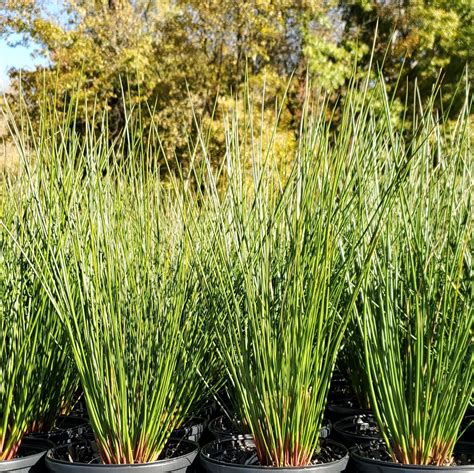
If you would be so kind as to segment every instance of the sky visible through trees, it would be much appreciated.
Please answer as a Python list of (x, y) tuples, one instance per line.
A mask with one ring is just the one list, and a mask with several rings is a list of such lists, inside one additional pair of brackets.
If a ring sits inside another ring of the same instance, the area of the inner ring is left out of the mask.
[[(38, 54), (39, 44), (29, 40), (26, 44), (21, 40), (25, 39), (19, 34), (14, 34), (8, 38), (0, 38), (0, 91), (6, 90), (10, 81), (8, 76), (8, 72), (11, 68), (20, 69), (31, 70), (38, 66), (47, 66), (48, 60), (44, 55)], [(61, 1), (50, 0), (45, 2), (44, 6), (46, 10), (56, 17), (61, 16)]]

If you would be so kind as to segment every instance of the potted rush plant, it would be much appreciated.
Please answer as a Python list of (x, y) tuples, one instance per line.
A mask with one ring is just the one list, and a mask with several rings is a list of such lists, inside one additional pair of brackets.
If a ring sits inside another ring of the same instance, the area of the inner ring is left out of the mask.
[(461, 433), (460, 426), (472, 396), (474, 384), (473, 369), (474, 352), (473, 329), (474, 324), (472, 246), (473, 224), (473, 163), (469, 137), (469, 110), (467, 106), (462, 112), (451, 135), (426, 112), (423, 118), (421, 130), (416, 132), (413, 147), (416, 153), (407, 182), (399, 191), (399, 198), (386, 223), (380, 245), (368, 278), (360, 293), (361, 301), (359, 316), (363, 339), (371, 403), (383, 440), (354, 449), (352, 455), (359, 472), (377, 472), (474, 471), (472, 455), (456, 454), (456, 442)]
[(39, 438), (31, 436), (37, 430), (50, 430), (56, 418), (73, 400), (78, 381), (66, 340), (66, 332), (51, 305), (48, 296), (31, 265), (34, 254), (31, 243), (42, 231), (53, 233), (57, 222), (53, 217), (43, 221), (40, 226), (37, 219), (36, 206), (30, 187), (33, 177), (27, 168), (24, 148), (21, 143), (25, 136), (17, 134), (16, 138), (23, 165), (18, 178), (13, 181), (2, 181), (2, 214), (0, 240), (2, 250), (0, 258), (0, 468), (4, 471), (26, 471), (37, 466), (47, 449), (53, 445), (44, 434)]
[[(343, 124), (334, 144), (330, 145), (329, 125), (323, 121), (324, 112), (316, 119), (305, 109), (294, 168), (284, 184), (272, 173), (276, 166), (272, 148), (259, 150), (257, 137), (250, 145), (240, 142), (238, 128), (228, 132), (227, 190), (217, 205), (216, 226), (211, 232), (209, 246), (215, 261), (211, 280), (215, 292), (218, 346), (231, 382), (238, 407), (251, 437), (216, 441), (201, 449), (200, 460), (208, 472), (253, 471), (284, 469), (336, 472), (345, 470), (348, 459), (347, 450), (342, 445), (329, 441), (320, 442), (320, 434), (331, 377), (352, 306), (363, 276), (363, 271), (351, 281), (354, 286), (353, 297), (343, 308), (341, 296), (346, 283), (343, 275), (363, 244), (366, 257), (365, 270), (375, 247), (380, 218), (389, 202), (391, 182), (376, 208), (370, 214), (370, 224), (360, 226), (349, 234), (344, 231), (347, 224), (363, 210), (358, 204), (360, 197), (370, 191), (375, 176), (379, 174), (378, 143), (374, 142), (370, 126), (366, 127), (367, 109), (355, 114), (349, 105), (344, 111)], [(253, 149), (252, 183), (246, 182), (240, 150)], [(365, 154), (365, 149), (373, 149), (375, 160)], [(362, 235), (370, 235), (367, 246)]]
[(49, 334), (43, 325), (50, 315), (45, 307), (47, 298), (41, 286), (37, 282), (26, 257), (19, 249), (14, 240), (21, 241), (25, 238), (25, 222), (15, 216), (15, 212), (22, 214), (24, 201), (20, 190), (15, 196), (15, 202), (7, 194), (1, 223), (0, 242), (2, 250), (0, 256), (0, 471), (15, 471), (26, 473), (38, 465), (51, 444), (43, 441), (24, 439), (31, 426), (40, 416), (37, 407), (40, 402), (48, 403), (49, 387), (44, 390), (37, 380), (45, 378), (50, 367), (43, 353), (51, 354), (52, 344), (48, 338)]
[[(197, 453), (198, 444), (187, 440), (169, 441), (170, 434), (187, 419), (196, 400), (201, 394), (200, 363), (207, 348), (207, 335), (196, 311), (197, 283), (189, 240), (185, 237), (184, 218), (178, 201), (167, 197), (153, 171), (146, 171), (139, 165), (122, 168), (110, 166), (106, 175), (101, 172), (104, 162), (119, 162), (120, 142), (111, 147), (103, 133), (79, 146), (72, 146), (73, 151), (56, 161), (53, 155), (47, 165), (54, 169), (37, 184), (41, 187), (36, 194), (39, 211), (45, 217), (43, 205), (50, 210), (68, 201), (68, 217), (63, 229), (52, 242), (46, 233), (33, 243), (39, 250), (32, 264), (43, 282), (55, 309), (65, 326), (83, 391), (93, 435), (87, 442), (55, 449), (48, 454), (46, 462), (50, 471), (111, 471), (128, 469), (154, 471), (187, 471)], [(71, 179), (56, 179), (56, 170), (64, 168), (64, 160), (69, 163), (68, 172), (74, 173)], [(69, 141), (73, 143), (79, 138), (72, 136)]]

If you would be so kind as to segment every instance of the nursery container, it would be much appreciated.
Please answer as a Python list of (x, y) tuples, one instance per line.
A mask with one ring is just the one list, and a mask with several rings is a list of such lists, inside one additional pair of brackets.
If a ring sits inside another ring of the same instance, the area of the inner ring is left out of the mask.
[(206, 424), (212, 419), (216, 416), (219, 411), (219, 407), (217, 402), (213, 399), (206, 401), (206, 403), (196, 412), (196, 417), (204, 419)]
[(355, 396), (347, 396), (339, 399), (334, 399), (329, 401), (326, 410), (326, 414), (329, 419), (334, 423), (345, 418), (358, 415), (366, 415), (371, 414), (370, 410), (360, 408), (359, 404)]
[(474, 473), (474, 464), (454, 466), (414, 465), (402, 464), (381, 460), (372, 459), (361, 455), (360, 452), (359, 447), (354, 447), (350, 449), (351, 461), (357, 473), (406, 473), (447, 472), (467, 472)]
[(471, 454), (474, 452), (474, 415), (470, 415), (465, 417), (461, 425), (461, 432), (463, 432), (457, 443), (455, 447), (455, 451), (462, 453)]
[(333, 432), (338, 441), (344, 444), (345, 446), (350, 447), (372, 440), (381, 438), (379, 429), (375, 420), (372, 415), (357, 415), (355, 416), (347, 417), (338, 421), (333, 424)]
[(205, 428), (205, 419), (197, 417), (192, 417), (191, 419), (179, 428), (174, 430), (171, 435), (171, 438), (178, 439), (183, 439), (190, 440), (195, 442), (199, 441), (203, 432)]
[(51, 442), (39, 439), (24, 439), (19, 449), (17, 457), (11, 460), (4, 461), (0, 461), (0, 472), (3, 473), (7, 472), (24, 473), (32, 472), (33, 473), (43, 473), (45, 468), (43, 459), (46, 453), (53, 445)]
[(68, 462), (54, 457), (59, 452), (58, 450), (72, 448), (67, 446), (60, 447), (49, 451), (45, 459), (48, 470), (53, 473), (138, 473), (142, 472), (149, 473), (185, 473), (191, 470), (190, 468), (194, 461), (199, 451), (198, 443), (187, 440), (180, 440), (179, 445), (188, 445), (189, 449), (187, 453), (171, 458), (164, 459), (153, 462), (140, 464), (124, 464), (120, 465), (96, 463)]
[(255, 445), (251, 437), (247, 435), (233, 438), (231, 439), (217, 440), (207, 445), (201, 449), (200, 456), (200, 462), (202, 467), (209, 473), (262, 473), (265, 471), (275, 471), (279, 473), (295, 473), (300, 471), (307, 473), (313, 472), (318, 473), (338, 473), (344, 471), (347, 465), (349, 457), (347, 449), (338, 443), (326, 440), (325, 445), (335, 448), (342, 454), (339, 459), (323, 464), (311, 465), (300, 467), (275, 467), (263, 466), (256, 464), (247, 464), (235, 463), (215, 458), (225, 452), (228, 453), (243, 451), (248, 448), (252, 449)]
[(230, 420), (227, 416), (222, 415), (208, 422), (208, 429), (215, 439), (229, 439), (243, 435), (242, 429), (241, 429), (239, 424)]
[(57, 421), (54, 429), (49, 432), (39, 432), (30, 434), (25, 438), (40, 439), (46, 439), (54, 443), (54, 446), (60, 446), (74, 441), (82, 436), (91, 429), (90, 424), (83, 418), (72, 416), (60, 416)]

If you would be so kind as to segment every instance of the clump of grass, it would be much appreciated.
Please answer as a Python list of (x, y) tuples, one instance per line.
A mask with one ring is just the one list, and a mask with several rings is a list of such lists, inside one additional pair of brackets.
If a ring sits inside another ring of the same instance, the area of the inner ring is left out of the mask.
[[(36, 163), (27, 167), (28, 188), (34, 211), (25, 225), (41, 229), (25, 242), (16, 242), (29, 256), (29, 263), (40, 280), (57, 315), (65, 328), (102, 461), (111, 464), (147, 463), (158, 459), (172, 431), (184, 422), (203, 394), (203, 378), (207, 368), (203, 363), (208, 347), (209, 332), (197, 309), (200, 305), (197, 272), (192, 258), (191, 243), (185, 230), (185, 218), (180, 199), (161, 185), (158, 172), (139, 162), (124, 164), (123, 149), (133, 154), (135, 145), (144, 150), (133, 136), (136, 130), (127, 128), (119, 141), (111, 144), (107, 133), (105, 116), (100, 136), (93, 132), (80, 139), (74, 132), (74, 109), (61, 120), (45, 111), (41, 134), (23, 142), (31, 145)], [(44, 223), (56, 217), (60, 220), (53, 231)]]
[(380, 430), (394, 462), (425, 465), (452, 465), (453, 451), (461, 422), (473, 394), (473, 286), (472, 257), (473, 213), (472, 205), (473, 187), (473, 164), (469, 133), (469, 105), (465, 106), (452, 133), (447, 133), (445, 124), (436, 119), (431, 102), (426, 112), (417, 117), (412, 147), (414, 158), (406, 184), (400, 188), (399, 197), (386, 222), (378, 251), (368, 279), (361, 292), (361, 302), (358, 306), (371, 401)]
[(36, 381), (37, 366), (35, 362), (34, 354), (41, 342), (40, 331), (40, 325), (41, 314), (37, 310), (37, 301), (34, 297), (35, 288), (28, 287), (31, 280), (31, 270), (19, 251), (15, 251), (15, 248), (2, 232), (1, 242), (2, 246), (2, 254), (0, 258), (0, 389), (0, 461), (12, 459), (16, 455), (22, 440), (33, 418), (34, 408), (38, 393)]
[[(369, 115), (370, 106), (358, 108), (349, 97), (340, 129), (335, 139), (330, 132), (331, 126), (323, 118), (328, 110), (310, 111), (308, 106), (304, 110), (294, 168), (288, 179), (278, 179), (271, 146), (262, 149), (258, 128), (248, 116), (233, 116), (227, 135), (226, 189), (220, 193), (216, 188), (214, 199), (216, 217), (210, 233), (200, 237), (207, 240), (212, 259), (212, 284), (215, 292), (218, 346), (235, 393), (237, 411), (253, 436), (260, 464), (279, 467), (308, 465), (319, 446), (319, 437), (331, 375), (355, 298), (375, 247), (381, 217), (390, 200), (391, 191), (403, 173), (397, 167), (405, 156), (386, 152), (386, 143), (380, 131), (374, 134), (375, 122)], [(378, 205), (362, 218), (361, 198), (376, 185), (381, 188)], [(362, 250), (364, 257), (362, 267), (351, 277), (352, 298), (343, 300), (347, 283), (343, 276)], [(252, 149), (253, 166), (249, 183), (240, 158), (243, 149)], [(238, 132), (240, 126), (250, 127), (252, 140), (245, 143)], [(382, 165), (395, 168), (383, 177)], [(362, 223), (347, 232), (351, 221)]]
[[(47, 294), (30, 264), (29, 242), (32, 234), (38, 231), (37, 227), (31, 225), (31, 202), (21, 186), (6, 181), (2, 184), (5, 188), (0, 237), (2, 251), (0, 258), (0, 438), (0, 460), (8, 460), (15, 456), (25, 433), (50, 429), (59, 413), (72, 404), (78, 381), (67, 344), (66, 333), (51, 304)], [(18, 245), (25, 245), (22, 251)]]

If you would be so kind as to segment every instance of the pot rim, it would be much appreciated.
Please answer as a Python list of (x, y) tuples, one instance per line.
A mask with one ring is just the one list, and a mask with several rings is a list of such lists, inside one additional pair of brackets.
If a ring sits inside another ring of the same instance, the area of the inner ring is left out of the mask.
[(223, 414), (210, 419), (207, 426), (212, 435), (216, 436), (218, 435), (222, 437), (218, 440), (226, 440), (249, 435), (238, 431), (237, 429), (234, 431), (225, 431), (221, 430), (216, 426), (217, 422), (221, 419), (226, 418), (231, 422), (234, 427), (235, 422), (230, 419), (227, 415)]
[[(177, 440), (181, 443), (185, 443), (193, 445), (195, 448), (189, 452), (175, 457), (158, 460), (146, 463), (122, 464), (97, 464), (78, 462), (69, 462), (64, 460), (60, 460), (52, 457), (52, 452), (57, 449), (51, 449), (47, 451), (45, 458), (46, 463), (52, 463), (60, 465), (67, 465), (76, 468), (86, 468), (90, 467), (107, 469), (108, 468), (128, 468), (132, 467), (139, 468), (161, 466), (173, 463), (191, 456), (196, 456), (199, 452), (199, 445), (197, 442), (186, 439), (179, 440), (171, 437), (170, 440)], [(57, 448), (65, 448), (63, 446)]]
[(358, 433), (348, 431), (343, 428), (347, 426), (345, 424), (357, 417), (364, 416), (370, 416), (375, 423), (375, 417), (371, 414), (356, 414), (356, 415), (345, 417), (337, 421), (332, 424), (334, 431), (340, 435), (345, 435), (351, 438), (358, 439), (366, 439), (368, 442), (372, 440), (379, 440), (382, 438), (380, 435), (376, 437), (376, 436), (365, 435)]
[(205, 461), (219, 465), (238, 468), (246, 468), (260, 470), (267, 470), (271, 469), (272, 471), (295, 470), (309, 470), (336, 465), (340, 463), (347, 462), (349, 458), (349, 450), (343, 445), (330, 439), (324, 439), (324, 443), (335, 445), (345, 450), (345, 455), (341, 458), (337, 460), (321, 464), (300, 466), (290, 466), (278, 467), (258, 465), (245, 465), (218, 460), (217, 460), (206, 455), (205, 450), (216, 444), (221, 444), (226, 442), (245, 441), (249, 441), (253, 443), (253, 439), (250, 435), (245, 437), (224, 439), (217, 439), (205, 445), (201, 450), (199, 454), (201, 461)]
[[(11, 471), (9, 470), (4, 470), (1, 468), (5, 465), (11, 469), (15, 470), (25, 468), (32, 466), (38, 462), (42, 457), (46, 455), (51, 445), (47, 446), (46, 447), (45, 442), (36, 442), (35, 439), (29, 439), (25, 437), (22, 441), (19, 450), (20, 452), (22, 448), (30, 450), (27, 454), (7, 460), (0, 461), (0, 471)], [(51, 444), (51, 441), (46, 443)]]
[(342, 415), (348, 413), (345, 417), (349, 417), (355, 415), (373, 415), (373, 411), (369, 409), (365, 409), (360, 407), (352, 407), (346, 406), (339, 404), (339, 402), (349, 400), (356, 400), (355, 396), (349, 396), (338, 399), (329, 400), (326, 406), (326, 410), (329, 418), (329, 414), (340, 414)]

